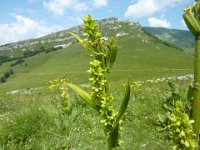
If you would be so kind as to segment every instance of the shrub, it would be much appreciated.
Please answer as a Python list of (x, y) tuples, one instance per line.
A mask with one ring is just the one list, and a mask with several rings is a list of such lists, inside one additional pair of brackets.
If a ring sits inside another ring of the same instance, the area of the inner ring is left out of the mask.
[(5, 78), (9, 78), (10, 76), (10, 72), (5, 72), (4, 75)]
[(10, 65), (12, 67), (17, 65), (20, 64), (20, 65), (26, 61), (22, 59), (19, 59), (17, 60), (13, 63)]
[(3, 75), (0, 79), (1, 84), (2, 83), (6, 82), (6, 79)]
[(14, 71), (12, 70), (10, 70), (10, 75), (13, 75), (14, 73)]

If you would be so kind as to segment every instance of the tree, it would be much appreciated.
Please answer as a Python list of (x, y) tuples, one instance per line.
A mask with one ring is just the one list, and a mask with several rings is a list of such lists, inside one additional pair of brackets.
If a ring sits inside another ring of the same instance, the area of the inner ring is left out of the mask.
[(10, 72), (5, 72), (4, 75), (5, 78), (9, 78), (10, 76)]
[(40, 52), (38, 53), (44, 52), (45, 51), (45, 47), (43, 46), (41, 46), (38, 51)]
[(0, 79), (1, 84), (2, 83), (6, 82), (6, 79), (3, 75)]
[(12, 74), (13, 76), (14, 72), (11, 68), (10, 73), (11, 76)]

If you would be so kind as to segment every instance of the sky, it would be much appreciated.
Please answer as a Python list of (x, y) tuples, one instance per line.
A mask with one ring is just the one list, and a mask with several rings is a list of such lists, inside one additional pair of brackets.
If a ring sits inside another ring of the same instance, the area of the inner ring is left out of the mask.
[(187, 30), (184, 22), (182, 18), (182, 14), (185, 7), (193, 4), (195, 2), (192, 0), (0, 0), (0, 45), (8, 43), (27, 39), (40, 37), (48, 34), (54, 32), (58, 31), (82, 24), (82, 20), (86, 15), (91, 14), (93, 18), (97, 20), (110, 17), (116, 17), (120, 20), (130, 20), (134, 22), (139, 22), (142, 26), (159, 27), (171, 28), (178, 29)]

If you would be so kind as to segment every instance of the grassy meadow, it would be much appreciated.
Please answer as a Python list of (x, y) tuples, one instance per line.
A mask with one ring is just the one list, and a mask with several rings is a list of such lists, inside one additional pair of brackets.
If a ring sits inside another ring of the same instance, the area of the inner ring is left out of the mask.
[[(12, 62), (3, 63), (0, 67), (0, 76), (3, 76), (6, 71), (13, 70), (14, 74), (7, 79), (5, 83), (0, 83), (0, 150), (82, 150), (104, 150), (107, 148), (106, 137), (100, 124), (100, 119), (95, 111), (89, 108), (72, 90), (68, 89), (69, 97), (69, 108), (65, 114), (62, 110), (62, 101), (59, 92), (53, 92), (48, 89), (49, 81), (61, 77), (65, 77), (68, 81), (81, 86), (87, 90), (89, 86), (88, 77), (89, 62), (91, 58), (85, 50), (76, 41), (68, 47), (49, 53), (41, 53), (34, 56), (26, 58), (24, 63), (11, 67)], [(186, 53), (177, 48), (170, 46), (151, 36), (146, 34), (141, 30), (134, 29), (126, 23), (120, 23), (123, 31), (130, 34), (117, 37), (118, 53), (115, 63), (108, 78), (110, 81), (112, 94), (115, 98), (114, 105), (118, 109), (123, 97), (124, 89), (123, 85), (127, 82), (128, 78), (131, 77), (131, 98), (125, 115), (121, 131), (123, 140), (121, 145), (120, 150), (171, 150), (173, 145), (165, 138), (165, 134), (158, 131), (157, 118), (158, 120), (158, 113), (162, 112), (163, 103), (166, 99), (168, 90), (168, 81), (155, 80), (157, 79), (187, 75), (193, 73), (193, 66), (194, 56)], [(177, 80), (171, 81), (179, 85), (182, 97), (186, 97), (186, 90), (192, 81), (191, 79), (185, 80)], [(135, 85), (137, 81), (141, 81), (141, 85)], [(117, 34), (113, 30), (110, 34)], [(145, 82), (148, 80), (152, 80), (152, 82)]]
[[(43, 88), (32, 94), (20, 94), (10, 95), (12, 94), (5, 95), (5, 93), (1, 92), (0, 104), (1, 108), (0, 113), (0, 149), (74, 149), (87, 150), (92, 149), (101, 150), (106, 149), (107, 146), (104, 134), (99, 123), (99, 119), (95, 111), (91, 109), (76, 95), (70, 91), (69, 111), (64, 115), (61, 111), (61, 101), (58, 93), (52, 92), (45, 88)], [(132, 150), (162, 150), (172, 149), (172, 143), (168, 142), (163, 133), (158, 131), (157, 118), (158, 113), (162, 112), (162, 105), (167, 95), (167, 81), (162, 82), (144, 83), (139, 86), (132, 86), (130, 102), (127, 111), (123, 120), (122, 136), (123, 142), (120, 149), (125, 150), (129, 149)], [(122, 97), (122, 93), (120, 93), (122, 86), (112, 89), (113, 96), (116, 98), (114, 105), (118, 106)], [(186, 89), (191, 81), (174, 81), (176, 84), (181, 85), (180, 90), (183, 96), (186, 94)]]

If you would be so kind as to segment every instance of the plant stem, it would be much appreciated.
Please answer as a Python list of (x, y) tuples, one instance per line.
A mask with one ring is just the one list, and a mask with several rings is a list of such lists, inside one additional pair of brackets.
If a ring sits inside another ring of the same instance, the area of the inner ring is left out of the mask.
[(111, 133), (108, 138), (108, 150), (116, 150), (117, 147), (119, 147), (119, 123)]
[(198, 137), (199, 137), (200, 129), (200, 36), (199, 36), (195, 38), (195, 52), (194, 73), (194, 94), (193, 111), (193, 119), (195, 120), (194, 127), (195, 132), (197, 136)]

